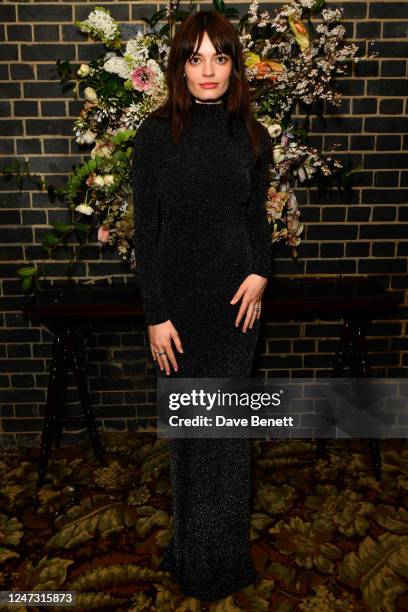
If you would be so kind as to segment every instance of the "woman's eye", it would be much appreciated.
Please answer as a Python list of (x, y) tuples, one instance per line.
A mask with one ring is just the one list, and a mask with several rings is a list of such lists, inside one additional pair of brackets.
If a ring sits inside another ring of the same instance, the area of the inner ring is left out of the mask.
[[(227, 61), (227, 57), (223, 56), (217, 56), (217, 60), (222, 60), (221, 63), (225, 63)], [(193, 56), (195, 57), (190, 58), (190, 62), (192, 63), (196, 63), (193, 61), (200, 58), (197, 56)]]

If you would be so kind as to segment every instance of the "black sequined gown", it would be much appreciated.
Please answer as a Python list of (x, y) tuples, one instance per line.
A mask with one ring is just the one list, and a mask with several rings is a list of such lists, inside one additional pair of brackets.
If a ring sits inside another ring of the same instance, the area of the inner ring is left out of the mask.
[[(250, 148), (249, 136), (243, 123), (234, 121), (234, 136), (230, 136), (224, 104), (194, 103), (191, 126), (176, 146), (171, 140), (169, 122), (149, 116), (138, 129), (133, 150), (132, 166), (135, 225), (136, 274), (142, 293), (146, 324), (157, 324), (170, 319), (179, 333), (184, 351), (181, 355), (173, 345), (179, 370), (176, 374), (171, 367), (171, 376), (192, 377), (250, 377), (259, 330), (259, 320), (244, 334), (234, 323), (240, 304), (229, 303), (242, 281), (251, 273), (269, 278), (271, 267), (271, 236), (265, 208), (271, 150), (269, 132), (262, 126), (262, 153), (259, 166), (255, 164)], [(250, 555), (249, 529), (250, 515), (250, 439), (195, 438), (169, 440), (174, 531), (161, 568), (169, 570), (185, 595), (209, 601), (225, 597), (252, 583), (257, 577)], [(163, 375), (157, 365), (158, 376)]]

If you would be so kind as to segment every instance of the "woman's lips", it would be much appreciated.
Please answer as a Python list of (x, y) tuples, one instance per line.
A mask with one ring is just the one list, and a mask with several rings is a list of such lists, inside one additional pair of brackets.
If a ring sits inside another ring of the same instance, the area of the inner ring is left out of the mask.
[(215, 88), (217, 85), (217, 83), (204, 83), (199, 85), (201, 86), (201, 87), (206, 89)]

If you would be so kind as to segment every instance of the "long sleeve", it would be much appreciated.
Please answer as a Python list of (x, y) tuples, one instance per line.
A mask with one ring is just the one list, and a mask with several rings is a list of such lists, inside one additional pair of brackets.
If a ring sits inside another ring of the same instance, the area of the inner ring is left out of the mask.
[(132, 177), (134, 216), (134, 244), (136, 263), (136, 275), (142, 295), (146, 324), (152, 325), (164, 322), (169, 318), (167, 313), (163, 290), (163, 272), (159, 261), (157, 244), (159, 236), (159, 199), (157, 191), (157, 180), (159, 169), (157, 156), (160, 146), (151, 120), (147, 119), (142, 124), (137, 131), (132, 152)]
[(267, 278), (271, 277), (271, 231), (267, 217), (265, 206), (269, 184), (269, 166), (272, 160), (271, 153), (271, 139), (266, 128), (263, 127), (261, 141), (261, 157), (257, 165), (252, 171), (252, 180), (251, 194), (248, 201), (246, 212), (247, 224), (248, 232), (251, 238), (253, 257), (253, 264), (251, 272)]

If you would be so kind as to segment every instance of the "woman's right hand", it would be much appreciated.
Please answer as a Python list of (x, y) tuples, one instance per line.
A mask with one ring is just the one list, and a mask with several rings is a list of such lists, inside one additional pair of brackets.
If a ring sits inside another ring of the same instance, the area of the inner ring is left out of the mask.
[[(161, 370), (165, 369), (166, 375), (170, 375), (170, 361), (176, 373), (178, 370), (178, 365), (173, 350), (171, 342), (172, 338), (177, 349), (180, 353), (184, 353), (180, 338), (170, 319), (162, 323), (154, 325), (148, 325), (149, 341), (153, 360), (159, 364)], [(158, 355), (158, 351), (167, 353), (162, 355)]]

